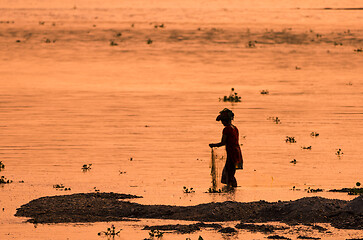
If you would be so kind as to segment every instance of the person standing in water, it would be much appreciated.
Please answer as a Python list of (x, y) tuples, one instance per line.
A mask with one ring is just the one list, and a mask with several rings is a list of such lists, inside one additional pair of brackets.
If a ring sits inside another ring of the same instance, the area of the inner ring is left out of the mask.
[(239, 133), (237, 127), (232, 124), (232, 120), (234, 119), (234, 114), (230, 109), (224, 108), (217, 117), (215, 121), (221, 121), (224, 126), (222, 138), (221, 142), (217, 143), (212, 143), (208, 145), (212, 148), (217, 147), (226, 146), (227, 158), (222, 174), (221, 182), (224, 184), (227, 184), (227, 187), (237, 187), (237, 181), (235, 175), (236, 169), (243, 169), (243, 160), (241, 151), (239, 143)]

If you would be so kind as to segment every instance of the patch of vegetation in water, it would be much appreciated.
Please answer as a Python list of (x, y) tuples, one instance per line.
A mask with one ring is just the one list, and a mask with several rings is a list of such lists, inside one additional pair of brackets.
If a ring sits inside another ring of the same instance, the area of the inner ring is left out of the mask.
[(185, 185), (183, 188), (183, 192), (186, 193), (194, 193), (195, 192), (191, 186), (191, 188), (187, 188)]
[(62, 184), (57, 184), (53, 185), (53, 187), (54, 189), (64, 191), (62, 190), (66, 191), (70, 191), (71, 189), (69, 186), (68, 188), (66, 187)]
[(8, 179), (3, 176), (1, 176), (0, 180), (0, 184), (8, 184), (13, 182), (13, 181)]
[(311, 132), (310, 135), (312, 137), (318, 137), (320, 134), (316, 132)]
[(122, 229), (121, 229), (117, 231), (116, 230), (115, 226), (114, 225), (110, 225), (112, 226), (108, 228), (107, 229), (106, 231), (102, 231), (98, 233), (99, 236), (103, 235), (107, 236), (111, 236), (112, 237), (116, 236), (120, 233)]
[(82, 172), (86, 172), (91, 170), (91, 168), (92, 164), (84, 164), (81, 169), (84, 171)]
[(292, 137), (286, 136), (285, 142), (288, 143), (288, 142), (291, 143), (296, 143), (295, 137)]
[(328, 191), (331, 192), (341, 192), (348, 193), (348, 195), (363, 195), (363, 188), (357, 188), (353, 187), (355, 188), (350, 188), (334, 189)]
[(234, 88), (231, 88), (231, 94), (230, 92), (229, 96), (224, 96), (223, 98), (219, 98), (220, 101), (229, 102), (241, 102), (241, 98), (239, 95), (238, 97), (238, 93), (234, 91)]
[(281, 124), (281, 120), (277, 117), (269, 117), (268, 120), (272, 120), (273, 122), (277, 124)]

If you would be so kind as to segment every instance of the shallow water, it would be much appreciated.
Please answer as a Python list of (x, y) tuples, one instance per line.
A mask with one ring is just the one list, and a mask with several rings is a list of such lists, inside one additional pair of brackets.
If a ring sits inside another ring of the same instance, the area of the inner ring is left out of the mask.
[[(0, 187), (0, 233), (1, 239), (47, 239), (51, 231), (55, 239), (99, 239), (97, 232), (104, 230), (111, 224), (103, 223), (72, 225), (40, 225), (36, 228), (13, 216), (17, 207), (35, 198), (43, 196), (100, 190), (141, 195), (137, 203), (189, 205), (213, 201), (266, 201), (288, 200), (317, 195), (331, 198), (352, 199), (352, 196), (335, 193), (306, 193), (305, 188), (329, 189), (355, 186), (355, 182), (362, 182), (362, 98), (363, 54), (353, 50), (363, 47), (362, 11), (325, 10), (317, 9), (327, 7), (361, 7), (358, 1), (311, 2), (276, 4), (276, 1), (265, 1), (260, 5), (230, 1), (226, 8), (221, 1), (176, 2), (162, 1), (154, 4), (119, 5), (111, 1), (86, 3), (82, 1), (49, 4), (44, 1), (34, 3), (3, 1), (0, 5), (0, 39), (0, 159), (6, 166), (0, 174), (15, 182)], [(232, 194), (211, 194), (205, 193), (211, 185), (209, 143), (220, 141), (222, 125), (214, 120), (216, 116), (225, 106), (236, 112), (235, 125), (239, 128), (245, 169), (237, 172), (236, 176), (240, 187)], [(119, 239), (143, 239), (149, 235), (141, 230), (144, 221), (135, 225), (127, 223), (114, 223), (124, 229)], [(229, 93), (232, 86), (242, 98), (242, 102), (233, 104), (222, 102), (218, 99)], [(323, 239), (343, 239), (349, 235), (362, 236), (362, 231), (344, 231), (334, 229), (332, 235)], [(226, 239), (264, 239), (265, 235), (241, 231), (235, 237), (222, 236)], [(221, 234), (206, 230), (191, 236), (196, 239), (199, 234), (208, 239), (223, 239)], [(64, 192), (54, 189), (53, 184), (61, 184), (73, 190)], [(164, 239), (184, 239), (189, 236), (165, 234)], [(92, 164), (91, 171), (81, 172), (82, 164)], [(183, 186), (194, 188), (195, 193), (183, 194)], [(286, 136), (295, 136), (296, 143), (285, 143)], [(278, 117), (282, 124), (276, 124), (268, 117)], [(247, 47), (249, 41), (257, 41), (254, 48)], [(270, 95), (261, 95), (259, 91), (269, 89)], [(344, 153), (340, 158), (336, 153), (340, 147)], [(319, 132), (319, 137), (311, 137), (310, 132)], [(152, 39), (154, 43), (147, 45), (147, 39)], [(116, 42), (118, 46), (110, 46), (110, 41)], [(308, 146), (312, 146), (312, 150), (302, 150)], [(164, 28), (154, 27), (164, 23)], [(298, 164), (290, 163), (295, 158)]]

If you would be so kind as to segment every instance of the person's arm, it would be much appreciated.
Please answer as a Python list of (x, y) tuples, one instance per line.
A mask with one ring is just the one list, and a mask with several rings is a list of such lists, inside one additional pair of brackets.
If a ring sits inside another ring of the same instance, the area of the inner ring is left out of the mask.
[(215, 147), (220, 147), (226, 145), (227, 135), (223, 134), (222, 138), (220, 143), (212, 143), (208, 145), (212, 148)]

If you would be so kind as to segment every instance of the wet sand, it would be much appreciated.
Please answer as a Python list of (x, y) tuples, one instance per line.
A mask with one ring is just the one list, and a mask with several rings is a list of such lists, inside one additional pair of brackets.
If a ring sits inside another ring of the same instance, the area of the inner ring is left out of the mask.
[(34, 200), (20, 207), (17, 211), (16, 216), (29, 217), (29, 222), (36, 223), (56, 223), (112, 221), (121, 221), (131, 219), (149, 218), (212, 222), (236, 221), (260, 223), (267, 222), (282, 222), (290, 225), (324, 223), (329, 223), (336, 228), (363, 229), (363, 196), (360, 196), (350, 201), (323, 198), (319, 197), (308, 197), (292, 201), (283, 201), (271, 203), (263, 201), (244, 203), (229, 201), (217, 203), (209, 203), (190, 206), (152, 205), (146, 205), (125, 201), (123, 199), (137, 198), (138, 196), (127, 195), (114, 193), (89, 193), (87, 194), (76, 194), (60, 196), (45, 197)]

